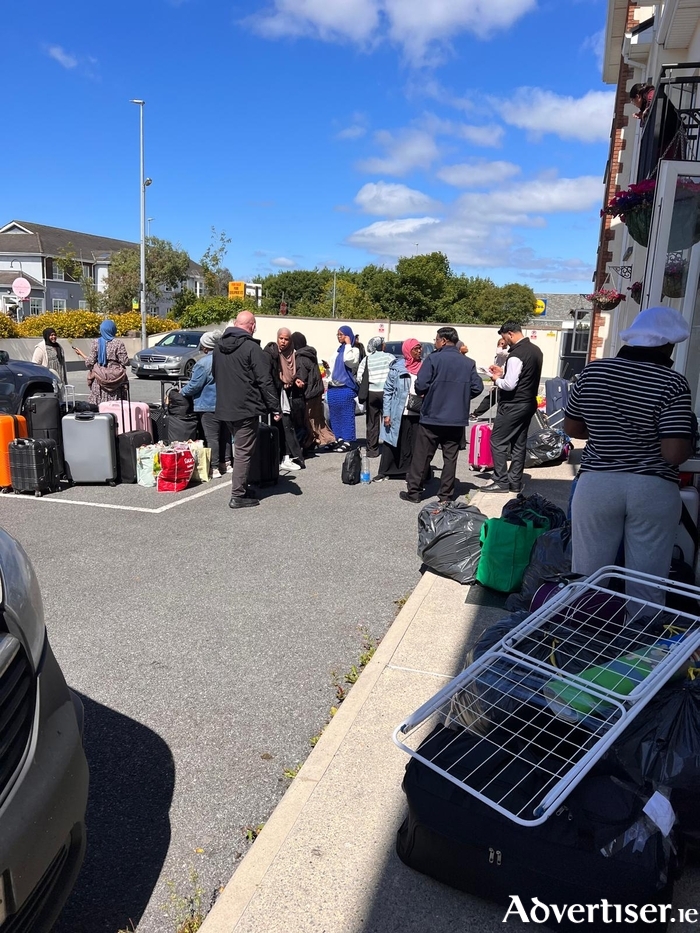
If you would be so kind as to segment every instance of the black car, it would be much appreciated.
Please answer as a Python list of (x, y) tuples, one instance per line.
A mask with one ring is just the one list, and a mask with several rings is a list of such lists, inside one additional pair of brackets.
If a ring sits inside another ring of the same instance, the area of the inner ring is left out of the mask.
[[(384, 351), (393, 355), (398, 359), (403, 359), (403, 354), (402, 347), (403, 341), (386, 341), (384, 347)], [(421, 347), (422, 349), (421, 356), (422, 361), (431, 353), (435, 351), (435, 347), (433, 343), (427, 342), (421, 342)]]
[(55, 374), (45, 367), (30, 362), (18, 361), (11, 361), (8, 353), (0, 349), (0, 414), (22, 414), (25, 402), (31, 395), (42, 392), (56, 392), (59, 386), (59, 382)]
[(82, 744), (83, 708), (79, 698), (68, 689), (47, 637), (38, 582), (26, 553), (10, 535), (0, 529), (0, 931), (49, 933), (78, 876), (85, 850), (85, 818), (88, 789), (88, 767)]

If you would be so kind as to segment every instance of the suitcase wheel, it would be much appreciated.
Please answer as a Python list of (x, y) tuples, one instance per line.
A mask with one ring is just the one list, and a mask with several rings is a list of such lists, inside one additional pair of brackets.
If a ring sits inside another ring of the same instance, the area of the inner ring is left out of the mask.
[(37, 497), (42, 497), (42, 491), (40, 490), (35, 490), (34, 494), (36, 498)]
[(116, 487), (116, 481), (114, 480), (109, 480), (107, 484), (111, 487)]
[[(19, 495), (20, 493), (20, 491), (18, 489), (14, 489), (13, 491), (15, 495)], [(7, 491), (3, 489), (3, 492)]]

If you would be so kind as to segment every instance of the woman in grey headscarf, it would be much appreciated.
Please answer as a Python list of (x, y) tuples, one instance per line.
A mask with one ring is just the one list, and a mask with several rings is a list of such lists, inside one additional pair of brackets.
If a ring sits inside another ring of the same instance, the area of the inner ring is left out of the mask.
[(379, 336), (369, 339), (367, 346), (367, 355), (359, 365), (357, 377), (360, 388), (359, 399), (366, 405), (366, 448), (368, 457), (375, 458), (379, 456), (379, 436), (383, 410), (383, 398), (384, 388), (390, 367), (395, 360), (394, 355), (384, 351), (384, 338)]

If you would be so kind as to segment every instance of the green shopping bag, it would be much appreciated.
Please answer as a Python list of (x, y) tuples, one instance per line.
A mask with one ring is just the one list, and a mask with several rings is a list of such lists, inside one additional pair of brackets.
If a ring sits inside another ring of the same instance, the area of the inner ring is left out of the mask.
[(501, 592), (509, 593), (517, 591), (521, 588), (524, 572), (529, 564), (532, 548), (538, 537), (548, 530), (548, 521), (545, 527), (535, 527), (533, 521), (528, 519), (522, 524), (516, 524), (501, 518), (489, 518), (482, 527), (480, 536), (481, 552), (475, 576), (477, 581), (482, 585)]

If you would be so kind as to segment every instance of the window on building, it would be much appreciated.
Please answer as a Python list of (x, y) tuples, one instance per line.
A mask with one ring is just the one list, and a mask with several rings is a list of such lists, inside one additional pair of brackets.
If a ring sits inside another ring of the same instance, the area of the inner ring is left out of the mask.
[(63, 270), (59, 267), (58, 263), (54, 260), (52, 264), (52, 276), (53, 280), (64, 281), (65, 279)]
[(44, 310), (44, 298), (30, 298), (29, 303), (29, 312), (30, 316), (34, 316), (43, 314)]
[(157, 317), (158, 315), (158, 307), (155, 305), (151, 306), (147, 306), (147, 314), (151, 316)]
[(87, 301), (83, 300), (79, 300), (79, 310), (89, 310), (89, 306)]
[(94, 280), (94, 274), (92, 265), (87, 263), (82, 263), (82, 276), (87, 279)]
[(67, 310), (67, 304), (66, 299), (52, 299), (52, 312), (62, 312)]

